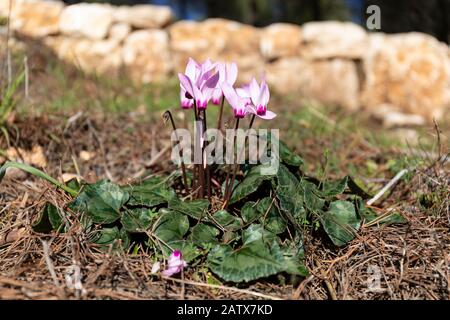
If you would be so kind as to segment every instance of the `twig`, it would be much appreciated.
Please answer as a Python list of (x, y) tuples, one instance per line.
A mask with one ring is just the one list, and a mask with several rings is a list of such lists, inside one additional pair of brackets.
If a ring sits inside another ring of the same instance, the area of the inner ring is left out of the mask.
[(175, 282), (182, 283), (184, 282), (186, 284), (195, 286), (206, 287), (216, 289), (227, 290), (250, 295), (259, 297), (270, 300), (284, 300), (281, 298), (272, 296), (264, 294), (257, 292), (249, 291), (251, 290), (239, 289), (234, 287), (230, 287), (219, 285), (209, 284), (198, 282), (186, 280), (182, 280), (174, 278), (168, 277), (162, 277), (165, 279), (171, 280)]
[(396, 184), (401, 178), (404, 175), (410, 171), (407, 169), (403, 169), (382, 188), (374, 197), (367, 201), (366, 205), (370, 206), (383, 196), (386, 192)]
[(49, 252), (49, 243), (45, 240), (41, 240), (43, 247), (43, 252), (47, 267), (54, 283), (57, 288), (61, 289), (61, 287), (55, 271), (54, 268), (53, 263), (50, 257)]
[(294, 293), (292, 297), (293, 300), (298, 300), (300, 297), (302, 292), (308, 283), (312, 281), (313, 280), (315, 276), (314, 275), (310, 275), (310, 276), (300, 283), (300, 284)]

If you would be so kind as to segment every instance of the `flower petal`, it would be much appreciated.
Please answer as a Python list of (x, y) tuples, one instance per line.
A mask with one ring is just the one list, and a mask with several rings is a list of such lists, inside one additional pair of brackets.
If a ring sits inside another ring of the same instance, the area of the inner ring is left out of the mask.
[(194, 59), (190, 58), (186, 66), (186, 68), (185, 75), (187, 76), (195, 82), (196, 78), (197, 78), (199, 69), (200, 67), (199, 65)]
[(270, 98), (270, 94), (268, 86), (266, 82), (264, 80), (261, 85), (261, 90), (259, 99), (259, 103), (264, 106), (267, 107)]
[(194, 98), (196, 102), (200, 102), (204, 100), (204, 98), (202, 93), (192, 80), (192, 79), (183, 74), (179, 73), (178, 75), (180, 82), (181, 86)]
[(233, 87), (227, 83), (225, 82), (223, 83), (222, 84), (222, 90), (225, 97), (233, 109), (237, 109), (242, 107), (241, 104), (241, 100), (240, 98)]
[(215, 88), (212, 95), (211, 100), (213, 104), (218, 105), (220, 104), (220, 101), (222, 97), (222, 92), (221, 88)]
[(270, 120), (274, 119), (277, 115), (274, 112), (267, 110), (265, 114), (266, 115), (260, 116), (262, 115), (256, 115), (260, 118), (266, 120)]
[(210, 100), (219, 80), (219, 74), (217, 71), (216, 73), (205, 81), (203, 85), (200, 89), (202, 93), (204, 98), (207, 102)]
[(225, 80), (228, 84), (232, 85), (236, 82), (238, 73), (238, 68), (236, 63), (227, 63), (225, 69), (225, 74), (226, 72), (225, 79), (227, 80)]
[(193, 85), (189, 77), (184, 74), (180, 73), (179, 72), (178, 77), (180, 81), (180, 85), (182, 88), (183, 89), (193, 97), (195, 96), (194, 94), (194, 90)]
[(250, 83), (250, 87), (249, 88), (250, 90), (250, 94), (252, 101), (254, 105), (258, 105), (259, 104), (260, 88), (255, 78), (254, 77)]
[(245, 98), (251, 98), (250, 92), (249, 91), (249, 87), (247, 86), (242, 86), (244, 87), (238, 88), (236, 90), (237, 93), (240, 97)]

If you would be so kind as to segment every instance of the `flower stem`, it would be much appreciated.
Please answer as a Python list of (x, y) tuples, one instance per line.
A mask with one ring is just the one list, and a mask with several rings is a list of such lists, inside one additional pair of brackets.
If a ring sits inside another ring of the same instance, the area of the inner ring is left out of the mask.
[(225, 98), (223, 95), (220, 108), (219, 113), (218, 119), (217, 128), (221, 133), (222, 131), (222, 121), (223, 111)]
[(211, 198), (212, 193), (211, 186), (211, 180), (210, 169), (207, 162), (206, 155), (204, 152), (206, 145), (207, 140), (205, 134), (207, 130), (207, 126), (206, 109), (204, 109), (203, 112), (203, 136), (204, 140), (202, 148), (202, 158), (204, 162), (204, 168), (206, 172), (206, 184), (208, 196), (209, 201)]
[[(181, 165), (183, 182), (185, 189), (185, 190), (187, 194), (189, 193), (187, 180), (186, 171), (185, 165), (183, 159), (183, 151), (182, 147), (180, 152), (181, 160)], [(178, 137), (176, 125), (175, 126), (174, 120), (170, 111), (166, 111), (163, 116), (165, 121), (170, 120), (172, 127), (173, 131), (175, 134), (176, 140), (179, 141), (179, 137)]]
[[(230, 164), (229, 164), (226, 178), (225, 185), (225, 191), (223, 201), (224, 199), (224, 207), (226, 206), (227, 202), (227, 198), (229, 187), (230, 189), (229, 182), (229, 177), (230, 179), (232, 165)], [(238, 130), (239, 124), (239, 118), (236, 118), (235, 126), (235, 130), (233, 138), (233, 155), (234, 153), (234, 146), (236, 142), (236, 131)]]
[[(239, 166), (238, 162), (240, 158), (242, 155), (242, 153), (245, 149), (245, 145), (247, 144), (248, 140), (248, 132), (245, 138), (244, 147), (241, 151), (234, 166), (233, 174), (232, 176), (230, 185), (227, 191), (225, 203), (225, 208), (227, 208), (229, 200), (232, 194), (233, 188), (234, 183), (237, 170)], [(255, 115), (253, 114), (249, 124), (249, 131), (252, 127), (255, 119)]]
[[(202, 152), (201, 163), (200, 165), (196, 165), (198, 169), (198, 171), (197, 169), (200, 186), (200, 188), (197, 195), (198, 198), (203, 198), (204, 196), (205, 183), (204, 178), (203, 157), (203, 146), (201, 146)], [(196, 124), (196, 126), (199, 120), (199, 111), (198, 111), (195, 99), (194, 100), (194, 107)], [(203, 129), (202, 132), (200, 132), (196, 131), (196, 142), (200, 141), (201, 143), (201, 136), (198, 136), (203, 134)], [(196, 151), (195, 148), (194, 146), (194, 151)]]

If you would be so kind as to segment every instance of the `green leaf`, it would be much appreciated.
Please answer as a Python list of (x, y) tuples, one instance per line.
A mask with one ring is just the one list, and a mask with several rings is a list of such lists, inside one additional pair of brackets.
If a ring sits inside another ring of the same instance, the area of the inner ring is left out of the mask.
[(154, 233), (158, 238), (167, 243), (178, 240), (182, 240), (184, 235), (186, 234), (189, 229), (189, 224), (188, 217), (178, 212), (171, 211), (163, 209), (159, 211), (162, 215), (159, 220), (157, 225), (155, 226)]
[(304, 253), (303, 244), (299, 237), (295, 237), (294, 241), (290, 241), (281, 247), (284, 257), (284, 262), (286, 266), (284, 270), (290, 274), (294, 274), (303, 276), (307, 276), (309, 273), (304, 263)]
[[(297, 167), (302, 166), (304, 162), (302, 158), (290, 150), (290, 149), (283, 141), (279, 140), (278, 139), (279, 145), (279, 157), (284, 164), (291, 166)], [(260, 135), (259, 137), (267, 141), (269, 141), (269, 149), (271, 145), (270, 143), (272, 137), (270, 133), (266, 135)]]
[(234, 189), (231, 197), (229, 202), (230, 204), (234, 203), (243, 199), (254, 192), (259, 188), (263, 181), (272, 179), (273, 175), (261, 175), (261, 168), (263, 168), (263, 164), (258, 166), (255, 166), (251, 168), (244, 178)]
[(205, 199), (200, 199), (189, 201), (182, 201), (177, 198), (172, 198), (169, 202), (168, 208), (174, 211), (177, 211), (184, 214), (189, 216), (197, 220), (199, 220), (205, 217), (209, 206), (209, 201)]
[(86, 185), (76, 199), (69, 206), (72, 210), (86, 213), (95, 223), (108, 224), (114, 222), (120, 218), (120, 208), (129, 200), (129, 194), (118, 186), (106, 180), (100, 180), (94, 184)]
[(276, 234), (283, 233), (286, 229), (287, 225), (284, 219), (280, 214), (278, 209), (273, 203), (273, 199), (269, 197), (261, 199), (255, 207), (258, 213), (258, 216), (265, 229)]
[(241, 237), (238, 231), (231, 231), (226, 231), (224, 232), (221, 240), (223, 244), (228, 244), (234, 241), (238, 241)]
[(404, 224), (408, 222), (408, 220), (401, 215), (401, 213), (395, 211), (377, 221), (378, 224), (390, 225), (393, 224)]
[(323, 184), (322, 189), (320, 192), (321, 195), (325, 197), (334, 197), (341, 194), (346, 190), (349, 177), (347, 176), (342, 179), (337, 181), (325, 182)]
[(217, 236), (218, 236), (220, 232), (219, 231), (216, 227), (205, 224), (198, 224), (191, 229), (190, 240), (197, 244), (201, 246), (204, 244), (212, 243), (216, 243), (217, 241)]
[(322, 224), (326, 232), (334, 244), (338, 246), (343, 246), (355, 237), (355, 232), (360, 228), (360, 221), (356, 215), (355, 205), (348, 201), (339, 200), (331, 203), (328, 211), (321, 215)]
[(270, 247), (266, 246), (262, 241), (252, 241), (251, 243), (243, 246), (237, 250), (233, 250), (229, 245), (218, 245), (213, 248), (208, 255), (207, 259), (209, 267), (213, 272), (226, 281), (239, 282), (246, 281), (246, 282), (276, 274), (283, 271), (285, 267), (283, 264), (283, 256), (277, 243), (274, 240)]
[(176, 197), (176, 195), (174, 190), (166, 185), (164, 181), (160, 177), (154, 176), (136, 185), (129, 185), (123, 186), (121, 188), (130, 194), (130, 198), (127, 204), (133, 206), (146, 206), (151, 207), (166, 203), (171, 199)]
[(280, 248), (277, 236), (273, 233), (265, 229), (260, 225), (255, 224), (250, 226), (242, 232), (243, 245), (239, 248), (235, 250), (229, 245), (217, 245), (213, 247), (208, 255), (207, 260), (208, 264), (212, 271), (224, 280), (236, 282), (249, 281), (283, 272), (303, 275), (307, 273), (306, 269), (303, 264), (303, 252), (299, 246)]
[(125, 249), (129, 247), (130, 243), (129, 237), (125, 230), (119, 230), (118, 227), (113, 227), (111, 228), (103, 228), (97, 231), (94, 242), (99, 245), (105, 250), (112, 244), (115, 251), (120, 248)]
[(316, 213), (322, 210), (325, 203), (326, 202), (317, 195), (318, 191), (318, 190), (315, 184), (311, 182), (307, 181), (303, 179), (300, 183), (301, 189), (303, 193), (304, 204), (307, 209), (312, 212), (316, 212)]
[(244, 204), (244, 205), (241, 209), (241, 216), (244, 222), (247, 223), (252, 222), (258, 219), (262, 216), (263, 212), (262, 214), (258, 209), (257, 211), (256, 203), (254, 202), (248, 202)]
[(398, 224), (403, 224), (408, 222), (399, 212), (395, 211), (383, 217), (376, 214), (374, 210), (366, 206), (362, 199), (358, 199), (356, 203), (358, 211), (359, 217), (367, 223), (370, 223), (376, 220), (376, 223), (380, 225), (385, 224), (385, 225)]
[(111, 228), (102, 228), (102, 229), (98, 231), (98, 239), (96, 239), (95, 243), (102, 245), (108, 245), (112, 244), (115, 240), (120, 239), (120, 232), (118, 228), (119, 227), (113, 227)]
[(33, 231), (40, 233), (49, 233), (54, 230), (59, 230), (62, 224), (62, 217), (61, 217), (57, 207), (50, 203), (46, 203), (38, 218), (32, 225)]
[(212, 216), (213, 218), (213, 222), (218, 223), (222, 228), (227, 230), (230, 231), (234, 231), (239, 229), (242, 228), (243, 224), (242, 220), (237, 217), (233, 215), (232, 215), (225, 210), (219, 210)]
[(276, 239), (276, 234), (273, 233), (267, 230), (262, 226), (258, 224), (253, 224), (243, 231), (242, 235), (243, 245), (247, 245), (255, 241), (263, 242), (264, 243), (269, 244), (274, 240)]
[(346, 177), (348, 178), (347, 185), (349, 189), (352, 194), (357, 195), (364, 199), (368, 199), (372, 197), (370, 194), (369, 194), (363, 189), (349, 176)]
[(280, 202), (280, 209), (284, 212), (292, 217), (301, 224), (306, 220), (306, 211), (304, 207), (304, 200), (303, 195), (304, 191), (297, 178), (284, 166), (280, 165), (277, 176), (278, 183), (276, 191), (276, 195)]
[(280, 140), (279, 143), (279, 151), (281, 160), (286, 164), (292, 166), (298, 167), (302, 166), (304, 162), (302, 158), (294, 153), (289, 149), (285, 143)]
[(280, 214), (275, 206), (272, 206), (270, 210), (267, 215), (263, 221), (264, 226), (267, 230), (276, 234), (280, 234), (284, 232), (285, 231), (287, 227), (287, 223), (286, 222)]
[(137, 208), (135, 209), (128, 209), (123, 213), (121, 218), (121, 222), (124, 228), (129, 232), (133, 233), (138, 232), (142, 232), (148, 229), (151, 225), (154, 220), (155, 220), (158, 213), (152, 209), (146, 208)]

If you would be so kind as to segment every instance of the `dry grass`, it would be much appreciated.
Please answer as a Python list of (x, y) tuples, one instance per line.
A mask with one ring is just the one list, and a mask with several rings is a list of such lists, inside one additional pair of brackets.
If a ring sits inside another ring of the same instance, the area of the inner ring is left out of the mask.
[[(408, 220), (408, 224), (388, 226), (364, 226), (355, 240), (341, 250), (332, 246), (327, 239), (315, 233), (306, 236), (306, 248), (307, 266), (311, 274), (308, 278), (284, 282), (275, 277), (241, 285), (236, 289), (229, 289), (233, 284), (210, 285), (207, 281), (207, 271), (189, 268), (179, 280), (167, 280), (151, 274), (152, 257), (141, 251), (137, 254), (120, 254), (102, 251), (87, 241), (88, 237), (74, 215), (67, 217), (71, 226), (66, 234), (43, 235), (34, 233), (30, 227), (47, 200), (63, 208), (70, 199), (50, 186), (29, 176), (16, 173), (6, 178), (0, 187), (0, 299), (261, 299), (265, 298), (298, 299), (449, 299), (450, 217), (449, 211), (450, 179), (448, 163), (431, 159), (425, 165), (414, 171), (411, 181), (401, 181), (390, 195), (377, 204), (377, 211), (381, 214), (393, 209), (400, 211)], [(165, 146), (167, 136), (158, 123), (154, 125), (155, 130), (148, 130), (148, 126), (136, 120), (136, 115), (119, 119), (82, 115), (68, 120), (57, 116), (16, 120), (17, 131), (10, 131), (17, 147), (30, 150), (33, 145), (44, 145), (48, 161), (47, 172), (58, 177), (64, 172), (79, 173), (89, 180), (111, 176), (116, 182), (126, 182), (131, 177), (150, 172), (171, 170), (164, 161), (148, 163)], [(95, 152), (95, 156), (87, 161), (80, 160), (81, 150)], [(304, 153), (315, 154), (321, 143), (311, 144), (304, 149)], [(366, 155), (380, 151), (359, 145)], [(18, 131), (21, 136), (13, 136)]]

